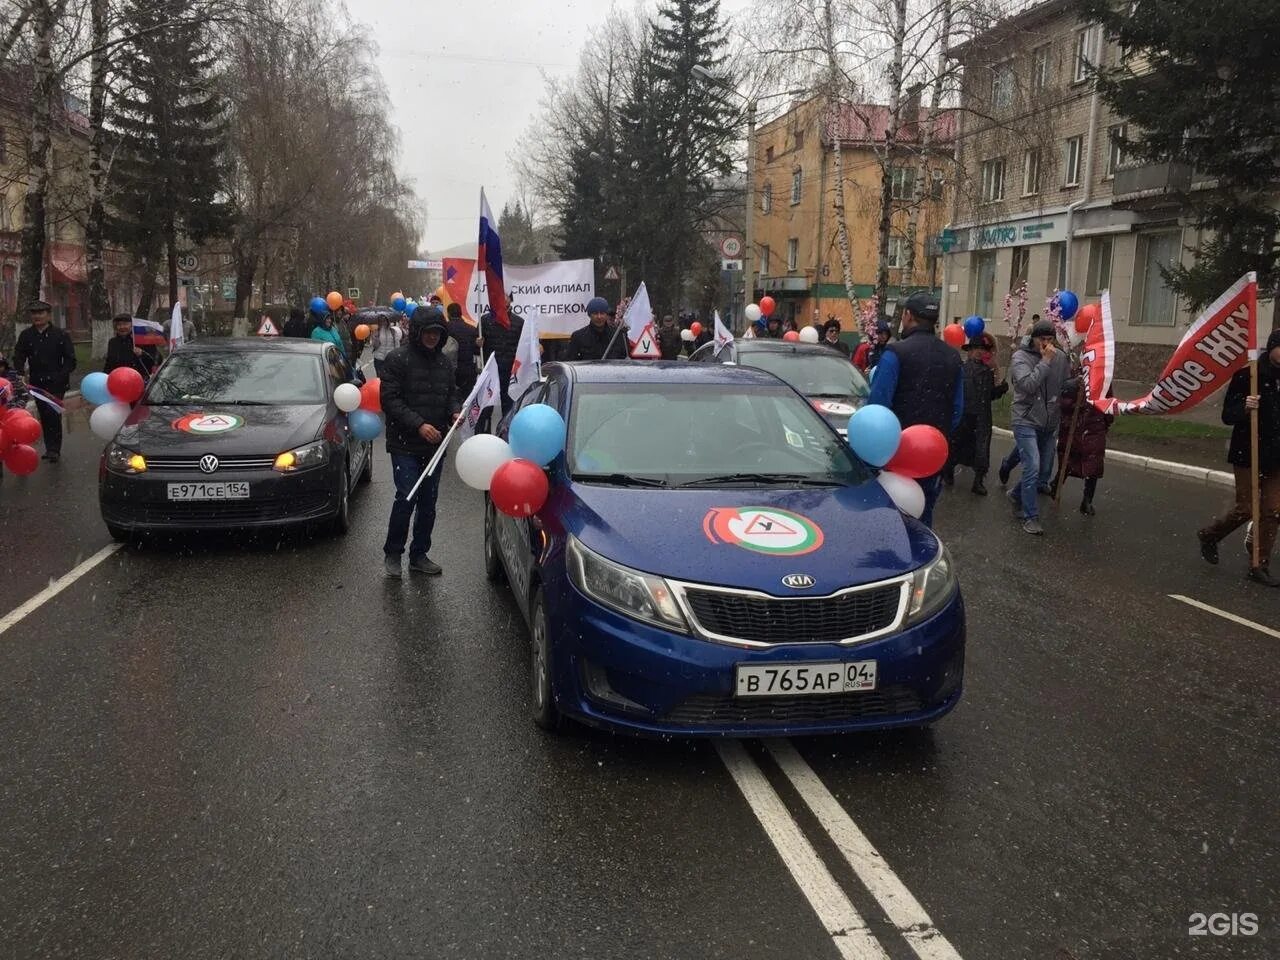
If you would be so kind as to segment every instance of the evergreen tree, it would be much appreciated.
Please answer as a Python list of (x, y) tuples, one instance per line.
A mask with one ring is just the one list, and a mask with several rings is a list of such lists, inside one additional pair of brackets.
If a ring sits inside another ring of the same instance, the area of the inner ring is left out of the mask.
[(502, 239), (504, 261), (513, 264), (530, 264), (538, 262), (540, 253), (538, 240), (530, 212), (526, 210), (521, 202), (517, 200), (513, 203), (509, 201), (505, 204), (499, 217), (498, 232)]
[(1130, 155), (1152, 162), (1175, 160), (1192, 166), (1203, 189), (1187, 190), (1181, 198), (1198, 229), (1211, 231), (1196, 249), (1196, 263), (1167, 270), (1166, 280), (1195, 310), (1204, 307), (1247, 271), (1257, 271), (1261, 292), (1274, 297), (1278, 283), (1280, 216), (1274, 197), (1280, 152), (1280, 57), (1276, 57), (1274, 37), (1280, 36), (1280, 5), (1271, 0), (1139, 0), (1135, 3), (1118, 3), (1113, 0), (1079, 0), (1082, 16), (1098, 22), (1129, 56), (1097, 70), (1101, 96), (1114, 112), (1130, 122), (1123, 147)]
[(133, 36), (121, 58), (123, 82), (112, 121), (123, 142), (115, 162), (109, 236), (134, 254), (144, 267), (144, 289), (138, 312), (145, 317), (150, 312), (154, 278), (163, 252), (167, 254), (170, 301), (177, 299), (177, 259), (185, 243), (198, 244), (212, 236), (225, 235), (229, 225), (224, 201), (224, 167), (227, 131), (224, 102), (216, 91), (213, 54), (205, 26), (182, 16), (187, 4), (181, 0), (129, 0), (125, 15), (127, 32)]

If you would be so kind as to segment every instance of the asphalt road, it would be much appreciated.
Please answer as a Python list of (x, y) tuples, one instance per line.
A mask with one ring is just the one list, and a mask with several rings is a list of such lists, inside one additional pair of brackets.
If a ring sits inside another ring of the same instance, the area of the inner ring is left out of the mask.
[[(1226, 501), (1226, 491), (1110, 468), (1093, 517), (1049, 509), (1042, 540), (1021, 534), (999, 495), (979, 500), (960, 486), (939, 507), (939, 530), (957, 558), (970, 614), (967, 683), (963, 704), (931, 732), (730, 745), (624, 740), (586, 731), (548, 737), (527, 720), (525, 631), (511, 602), (482, 578), (479, 497), (447, 473), (437, 540), (443, 578), (387, 581), (380, 574), (380, 547), (391, 491), (385, 458), (354, 506), (356, 530), (344, 540), (201, 538), (114, 552), (0, 635), (0, 957), (193, 957), (1028, 958), (1045, 960), (1280, 957), (1279, 638), (1170, 597), (1180, 595), (1273, 630), (1280, 629), (1280, 597), (1246, 583), (1239, 537), (1215, 570), (1198, 560), (1193, 530)], [(0, 529), (5, 530), (0, 618), (109, 544), (95, 504), (97, 445), (79, 423), (58, 466), (0, 483)], [(1189, 936), (1194, 913), (1257, 914), (1257, 935)]]

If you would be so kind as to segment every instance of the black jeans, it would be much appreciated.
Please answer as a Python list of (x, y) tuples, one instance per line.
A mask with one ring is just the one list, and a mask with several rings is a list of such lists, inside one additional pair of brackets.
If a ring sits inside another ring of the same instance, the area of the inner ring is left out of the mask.
[(406, 499), (431, 457), (399, 454), (392, 454), (391, 458), (396, 495), (393, 503), (384, 550), (386, 556), (398, 558), (403, 554), (412, 523), (413, 540), (409, 551), (410, 561), (427, 557), (431, 547), (440, 479), (445, 467), (443, 457), (433, 473), (423, 481), (413, 501)]
[[(36, 399), (35, 403), (42, 430), (42, 435), (46, 454), (60, 454), (63, 433), (61, 413), (42, 400)], [(37, 387), (41, 390), (61, 403), (63, 397), (63, 393), (55, 393), (51, 390)]]

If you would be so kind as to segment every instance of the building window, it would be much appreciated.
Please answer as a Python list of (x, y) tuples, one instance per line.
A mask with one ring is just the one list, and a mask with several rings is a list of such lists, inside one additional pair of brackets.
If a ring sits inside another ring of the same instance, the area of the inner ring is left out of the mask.
[(983, 202), (995, 202), (1004, 200), (1005, 159), (1002, 157), (984, 161), (981, 166), (981, 196)]
[(914, 170), (904, 166), (896, 166), (891, 168), (891, 195), (894, 200), (904, 201), (912, 199), (914, 191)]
[(798, 238), (790, 238), (787, 242), (787, 268), (789, 272), (797, 270), (798, 260)]
[(1134, 317), (1134, 323), (1151, 326), (1174, 326), (1177, 318), (1177, 298), (1165, 283), (1161, 268), (1169, 269), (1179, 263), (1180, 231), (1169, 231), (1139, 236), (1139, 255), (1141, 290), (1141, 304)]
[(759, 270), (758, 269), (759, 276), (767, 276), (769, 272), (770, 254), (770, 246), (766, 244), (761, 246)]
[(765, 184), (762, 192), (761, 203), (762, 213), (766, 215), (771, 213), (773, 203), (772, 184)]
[(1073, 44), (1073, 82), (1081, 82), (1088, 79), (1091, 66), (1088, 59), (1090, 30), (1086, 28), (1075, 33)]
[(889, 239), (888, 256), (887, 266), (891, 269), (900, 269), (906, 267), (908, 246), (906, 237), (892, 235)]
[(945, 178), (943, 170), (933, 170), (931, 173), (931, 199), (935, 201), (940, 201), (944, 198)]
[(1049, 78), (1050, 56), (1051, 45), (1045, 44), (1033, 49), (1031, 53), (1031, 65), (1030, 88), (1033, 93), (1044, 90), (1048, 85)]
[(1069, 187), (1079, 186), (1080, 180), (1080, 167), (1082, 148), (1082, 136), (1077, 136), (1065, 140), (1064, 173), (1064, 186)]
[(1089, 254), (1088, 258), (1087, 295), (1097, 296), (1110, 287), (1113, 244), (1113, 237), (1095, 237), (1090, 240)]
[(774, 146), (768, 146), (765, 151), (765, 162), (769, 163), (773, 162), (774, 156)]
[(1108, 127), (1108, 150), (1105, 173), (1109, 177), (1114, 176), (1115, 172), (1123, 163), (1125, 159), (1122, 143), (1127, 134), (1127, 127), (1124, 123)]
[(802, 194), (802, 170), (797, 167), (793, 172), (792, 178), (791, 195), (791, 204), (794, 205), (800, 203)]
[(1006, 61), (992, 67), (991, 84), (991, 105), (996, 108), (1002, 108), (1010, 106), (1013, 102), (1014, 96), (1014, 69), (1012, 61)]
[(803, 148), (805, 133), (804, 129), (797, 129), (794, 134), (795, 149), (799, 150)]
[(994, 305), (996, 270), (996, 250), (977, 252), (973, 258), (973, 282), (976, 295), (976, 314), (985, 318), (994, 317)]
[(1052, 289), (1061, 290), (1066, 289), (1066, 252), (1065, 241), (1049, 244), (1049, 262), (1048, 279)]
[(1012, 261), (1010, 279), (1010, 291), (1015, 291), (1023, 283), (1027, 281), (1029, 273), (1030, 247), (1024, 246), (1012, 248)]
[(1041, 167), (1040, 156), (1040, 150), (1027, 150), (1024, 155), (1023, 188), (1022, 187), (1023, 196), (1030, 196), (1040, 192), (1040, 171)]

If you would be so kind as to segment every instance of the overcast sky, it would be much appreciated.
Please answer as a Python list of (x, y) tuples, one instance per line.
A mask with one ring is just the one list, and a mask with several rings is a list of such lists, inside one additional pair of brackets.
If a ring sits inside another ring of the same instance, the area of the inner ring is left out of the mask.
[[(380, 48), (380, 64), (392, 101), (393, 119), (402, 133), (401, 171), (414, 185), (427, 210), (426, 249), (431, 252), (475, 239), (480, 188), (482, 184), (496, 215), (516, 191), (509, 157), (536, 112), (544, 90), (543, 75), (572, 76), (589, 31), (603, 22), (615, 3), (604, 0), (348, 0), (352, 17), (369, 27)], [(747, 7), (749, 0), (721, 0), (725, 14)]]

